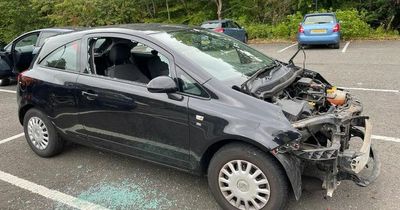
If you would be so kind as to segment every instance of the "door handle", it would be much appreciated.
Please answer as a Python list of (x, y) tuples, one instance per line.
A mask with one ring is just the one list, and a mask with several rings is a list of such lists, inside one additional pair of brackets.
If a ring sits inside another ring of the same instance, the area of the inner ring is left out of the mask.
[(87, 97), (85, 98), (89, 100), (94, 100), (97, 96), (98, 98), (98, 94), (84, 91), (81, 92), (82, 96), (83, 96)]

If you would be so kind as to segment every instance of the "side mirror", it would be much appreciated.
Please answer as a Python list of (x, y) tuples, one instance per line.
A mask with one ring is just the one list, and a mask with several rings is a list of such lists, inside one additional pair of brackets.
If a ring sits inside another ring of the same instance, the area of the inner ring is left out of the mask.
[(156, 93), (173, 93), (177, 91), (178, 89), (175, 82), (171, 77), (165, 76), (160, 76), (153, 79), (147, 84), (147, 88), (149, 92)]

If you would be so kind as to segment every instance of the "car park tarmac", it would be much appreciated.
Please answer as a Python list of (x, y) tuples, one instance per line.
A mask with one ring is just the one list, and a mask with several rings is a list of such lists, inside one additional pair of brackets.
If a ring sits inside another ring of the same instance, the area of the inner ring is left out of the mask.
[[(198, 177), (179, 171), (132, 158), (117, 155), (82, 146), (71, 144), (58, 156), (48, 159), (39, 157), (32, 152), (21, 133), (23, 132), (18, 120), (15, 91), (16, 86), (1, 87), (0, 94), (0, 173), (0, 209), (64, 209), (85, 208), (98, 205), (110, 209), (219, 209), (208, 188), (206, 178)], [(340, 87), (345, 87), (364, 104), (364, 114), (370, 116), (373, 124), (374, 146), (382, 163), (381, 173), (377, 181), (368, 187), (362, 189), (349, 181), (343, 181), (331, 198), (324, 199), (325, 191), (310, 190), (315, 186), (305, 186), (300, 202), (291, 197), (288, 208), (292, 209), (397, 209), (400, 201), (398, 174), (400, 174), (400, 166), (397, 162), (400, 157), (400, 92), (400, 55), (400, 41), (353, 41), (348, 44), (342, 42), (341, 49), (334, 50), (323, 46), (306, 48), (306, 68), (319, 72), (329, 81)], [(254, 47), (271, 56), (287, 62), (297, 49), (295, 43), (272, 43), (270, 44), (253, 44)], [(45, 189), (56, 190), (55, 194), (70, 196), (75, 200), (64, 201), (65, 197), (53, 197)], [(303, 60), (303, 56), (300, 52), (294, 62), (301, 67)], [(87, 205), (78, 203), (85, 200)], [(21, 187), (20, 183), (25, 183), (25, 187)], [(11, 180), (8, 174), (14, 176)], [(346, 47), (345, 53), (342, 47)]]

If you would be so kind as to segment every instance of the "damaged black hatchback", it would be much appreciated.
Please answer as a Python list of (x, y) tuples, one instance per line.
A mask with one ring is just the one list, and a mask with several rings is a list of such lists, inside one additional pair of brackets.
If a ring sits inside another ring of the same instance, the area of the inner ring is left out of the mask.
[(332, 85), (316, 72), (296, 66), (291, 61), (287, 63), (275, 60), (242, 43), (224, 35), (197, 28), (182, 26), (151, 24), (113, 26), (79, 31), (50, 38), (44, 45), (30, 69), (18, 76), (18, 88), (19, 120), (23, 124), (27, 142), (34, 152), (43, 157), (48, 157), (60, 153), (66, 140), (147, 160), (201, 175), (207, 175), (210, 188), (218, 203), (225, 209), (282, 209), (287, 201), (289, 192), (293, 192), (296, 199), (300, 198), (302, 190), (302, 175), (316, 176), (326, 190), (327, 196), (331, 196), (341, 180), (353, 180), (358, 186), (366, 186), (378, 177), (380, 164), (371, 146), (371, 124), (367, 116), (362, 116), (362, 104), (346, 91)]

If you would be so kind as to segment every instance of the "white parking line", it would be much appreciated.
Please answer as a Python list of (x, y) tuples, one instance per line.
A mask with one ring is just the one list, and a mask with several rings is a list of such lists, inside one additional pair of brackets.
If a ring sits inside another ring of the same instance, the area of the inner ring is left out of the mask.
[(350, 41), (347, 41), (347, 42), (342, 50), (342, 53), (345, 53), (350, 43)]
[(277, 52), (280, 53), (288, 49), (297, 45), (297, 43), (296, 43), (294, 44), (293, 44), (282, 49)]
[(400, 138), (391, 137), (376, 135), (372, 135), (371, 138), (379, 140), (388, 141), (390, 141), (400, 143)]
[(13, 140), (21, 137), (24, 136), (24, 133), (21, 133), (13, 136), (0, 141), (0, 144), (3, 144), (9, 141), (12, 141)]
[(395, 90), (385, 89), (381, 89), (365, 88), (349, 87), (341, 87), (339, 88), (350, 90), (355, 90), (368, 91), (383, 92), (399, 93), (400, 91), (400, 90)]
[(3, 89), (0, 89), (0, 92), (12, 93), (16, 93), (16, 91)]
[(99, 205), (80, 199), (63, 193), (55, 190), (53, 190), (29, 181), (15, 176), (5, 172), (0, 171), (0, 180), (4, 181), (16, 186), (50, 199), (63, 203), (74, 208), (80, 209), (95, 210), (103, 210), (108, 209)]

